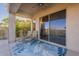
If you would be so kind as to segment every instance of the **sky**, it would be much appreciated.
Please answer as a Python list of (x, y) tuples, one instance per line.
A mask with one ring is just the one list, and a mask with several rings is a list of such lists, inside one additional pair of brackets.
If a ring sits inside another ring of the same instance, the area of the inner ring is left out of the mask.
[[(0, 23), (4, 18), (9, 16), (8, 9), (7, 11), (6, 4), (4, 3), (0, 3)], [(16, 16), (16, 18), (24, 20), (26, 20), (26, 18), (24, 18)], [(28, 18), (27, 17), (27, 19), (28, 19)]]
[[(51, 27), (56, 29), (59, 30), (65, 29), (66, 25), (66, 23), (65, 19), (59, 19), (57, 20), (51, 21), (50, 26), (51, 24)], [(48, 29), (49, 25), (49, 23), (47, 22), (45, 22), (45, 28)]]
[(3, 19), (9, 15), (9, 14), (5, 6), (7, 4), (0, 3), (0, 23), (2, 20)]

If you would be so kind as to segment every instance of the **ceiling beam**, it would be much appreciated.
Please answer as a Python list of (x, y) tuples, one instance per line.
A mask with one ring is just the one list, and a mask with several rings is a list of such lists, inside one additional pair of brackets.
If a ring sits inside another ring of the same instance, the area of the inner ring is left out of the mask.
[(9, 11), (10, 13), (14, 13), (18, 12), (19, 9), (21, 5), (21, 3), (10, 3), (9, 6)]

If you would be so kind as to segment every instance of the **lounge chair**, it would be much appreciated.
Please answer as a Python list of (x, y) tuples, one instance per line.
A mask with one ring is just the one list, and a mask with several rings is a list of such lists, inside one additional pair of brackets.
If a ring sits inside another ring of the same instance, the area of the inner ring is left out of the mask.
[(23, 37), (23, 41), (28, 41), (32, 40), (32, 32), (30, 31), (28, 31), (27, 36)]

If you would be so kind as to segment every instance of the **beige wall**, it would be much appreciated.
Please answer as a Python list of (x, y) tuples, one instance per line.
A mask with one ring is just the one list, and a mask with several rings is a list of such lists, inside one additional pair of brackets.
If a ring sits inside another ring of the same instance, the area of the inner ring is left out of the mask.
[(67, 47), (71, 49), (79, 52), (79, 4), (74, 4), (70, 6), (68, 6), (67, 11), (67, 20), (66, 18), (67, 22)]
[[(49, 14), (52, 13), (65, 9), (67, 10), (66, 17), (66, 28), (67, 26), (66, 31), (66, 41), (67, 45), (65, 46), (69, 49), (71, 49), (75, 51), (79, 52), (79, 4), (57, 4), (53, 6), (52, 7), (47, 9), (48, 10), (41, 11), (36, 14), (34, 18), (38, 19), (38, 18)], [(37, 29), (38, 30), (39, 30), (38, 27), (39, 27), (36, 23), (37, 27), (36, 25)]]

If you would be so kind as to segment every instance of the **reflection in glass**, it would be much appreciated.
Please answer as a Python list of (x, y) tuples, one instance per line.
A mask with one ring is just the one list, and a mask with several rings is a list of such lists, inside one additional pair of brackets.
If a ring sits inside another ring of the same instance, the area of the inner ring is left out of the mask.
[(65, 45), (65, 29), (66, 27), (65, 22), (67, 22), (63, 19), (60, 19), (56, 20), (51, 20), (50, 25), (50, 41), (53, 42), (60, 44)]
[(59, 44), (64, 45), (66, 45), (66, 10), (63, 10), (49, 15), (50, 17), (50, 18), (47, 16), (42, 17), (42, 20), (40, 22), (41, 25), (40, 36), (41, 39), (45, 40)]
[(41, 34), (40, 32), (40, 38), (46, 40), (48, 40), (48, 35), (49, 23), (47, 16), (46, 17), (45, 19), (44, 17), (40, 23), (41, 23), (41, 32), (40, 30)]
[(65, 34), (66, 28), (66, 10), (61, 10), (63, 11), (60, 11), (50, 15), (50, 41), (58, 44), (65, 45), (66, 45), (66, 38), (65, 40), (66, 36), (66, 32)]

